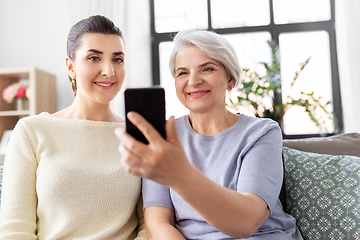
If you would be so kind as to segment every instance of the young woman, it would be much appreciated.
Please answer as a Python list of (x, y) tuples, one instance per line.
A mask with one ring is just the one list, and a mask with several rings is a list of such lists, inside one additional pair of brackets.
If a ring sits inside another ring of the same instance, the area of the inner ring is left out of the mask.
[(93, 16), (79, 22), (72, 27), (68, 36), (66, 65), (75, 93), (75, 98), (71, 106), (52, 115), (46, 112), (20, 120), (14, 129), (6, 155), (4, 170), (1, 208), (0, 239), (146, 239), (142, 213), (141, 190), (141, 179), (124, 172), (120, 163), (121, 156), (117, 150), (118, 140), (113, 133), (116, 128), (124, 128), (124, 122), (110, 110), (110, 102), (117, 94), (123, 85), (125, 74), (125, 54), (124, 41), (121, 30), (108, 18), (101, 16)]
[(129, 119), (142, 131), (149, 141), (148, 146), (136, 141), (124, 131), (116, 131), (122, 143), (119, 148), (123, 156), (122, 163), (125, 169), (132, 174), (146, 178), (151, 180), (143, 180), (143, 192), (146, 226), (149, 239), (240, 239), (244, 238), (274, 240), (302, 239), (293, 217), (284, 213), (278, 197), (281, 189), (283, 175), (281, 155), (282, 151), (282, 137), (280, 129), (275, 121), (234, 114), (228, 111), (225, 104), (226, 91), (232, 89), (241, 79), (241, 70), (234, 50), (224, 38), (212, 32), (204, 31), (184, 31), (177, 34), (174, 40), (175, 45), (170, 60), (170, 69), (174, 77), (177, 96), (184, 106), (190, 110), (190, 114), (175, 120), (172, 116), (166, 123), (167, 139), (163, 140), (150, 124), (139, 115), (133, 112), (128, 114)]

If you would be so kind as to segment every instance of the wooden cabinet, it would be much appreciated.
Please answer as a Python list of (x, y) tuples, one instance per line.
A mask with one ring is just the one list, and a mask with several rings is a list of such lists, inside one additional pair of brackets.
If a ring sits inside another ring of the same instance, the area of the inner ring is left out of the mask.
[[(56, 77), (53, 75), (35, 68), (30, 67), (28, 68), (0, 68), (0, 141), (4, 131), (13, 129), (19, 119), (26, 116), (35, 115), (45, 111), (51, 113), (56, 112)], [(12, 103), (8, 103), (2, 99), (2, 92), (6, 87), (27, 78), (29, 86), (28, 90), (29, 95), (28, 104), (28, 109), (22, 110), (17, 110), (16, 100)]]

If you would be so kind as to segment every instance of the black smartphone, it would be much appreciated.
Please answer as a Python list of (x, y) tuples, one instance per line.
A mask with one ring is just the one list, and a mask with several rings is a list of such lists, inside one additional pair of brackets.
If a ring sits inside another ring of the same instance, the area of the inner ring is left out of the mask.
[(124, 91), (125, 109), (126, 127), (126, 131), (139, 141), (148, 144), (147, 140), (137, 127), (132, 124), (127, 118), (127, 113), (130, 111), (134, 111), (140, 114), (149, 122), (154, 126), (164, 139), (166, 139), (165, 124), (165, 92), (163, 88), (159, 87), (152, 87), (148, 88), (129, 88)]

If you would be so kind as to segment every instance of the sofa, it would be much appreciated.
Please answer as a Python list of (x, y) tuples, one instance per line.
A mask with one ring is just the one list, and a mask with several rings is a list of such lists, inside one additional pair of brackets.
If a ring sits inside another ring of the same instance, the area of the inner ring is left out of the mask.
[[(285, 211), (295, 217), (298, 226), (304, 239), (315, 240), (353, 240), (360, 239), (360, 134), (356, 133), (346, 133), (328, 137), (324, 137), (290, 140), (283, 140), (284, 181), (282, 190), (280, 196)], [(3, 166), (0, 163), (0, 196), (1, 194), (1, 179)]]
[(304, 238), (312, 240), (337, 240), (346, 239), (351, 240), (360, 239), (360, 134), (356, 133), (346, 133), (328, 137), (324, 137), (290, 140), (283, 140), (284, 181), (282, 190), (280, 196), (285, 211), (295, 217), (298, 226)]

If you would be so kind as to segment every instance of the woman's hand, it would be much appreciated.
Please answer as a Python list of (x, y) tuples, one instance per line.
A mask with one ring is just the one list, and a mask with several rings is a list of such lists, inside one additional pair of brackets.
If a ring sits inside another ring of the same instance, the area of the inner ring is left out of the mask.
[(150, 179), (164, 185), (171, 187), (177, 183), (181, 182), (181, 178), (185, 177), (188, 168), (193, 168), (193, 166), (188, 160), (176, 132), (175, 123), (175, 118), (172, 116), (166, 123), (166, 129), (167, 139), (165, 140), (151, 124), (139, 114), (135, 112), (129, 112), (127, 116), (130, 121), (140, 130), (150, 143), (147, 145), (135, 139), (123, 129), (116, 129), (115, 132), (121, 142), (119, 149), (122, 156), (121, 162), (124, 169), (134, 175), (144, 178)]
[(125, 170), (137, 176), (150, 179), (173, 189), (189, 204), (211, 225), (220, 231), (229, 236), (236, 238), (249, 238), (266, 220), (269, 216), (270, 212), (265, 201), (255, 194), (249, 193), (240, 193), (222, 186), (211, 180), (192, 165), (188, 160), (181, 144), (178, 138), (174, 122), (174, 116), (167, 121), (166, 126), (167, 139), (165, 141), (151, 124), (146, 121), (142, 116), (131, 111), (127, 116), (130, 121), (142, 132), (149, 142), (148, 146), (136, 140), (123, 130), (117, 128), (116, 132), (121, 142), (119, 149), (122, 156), (122, 164)]

